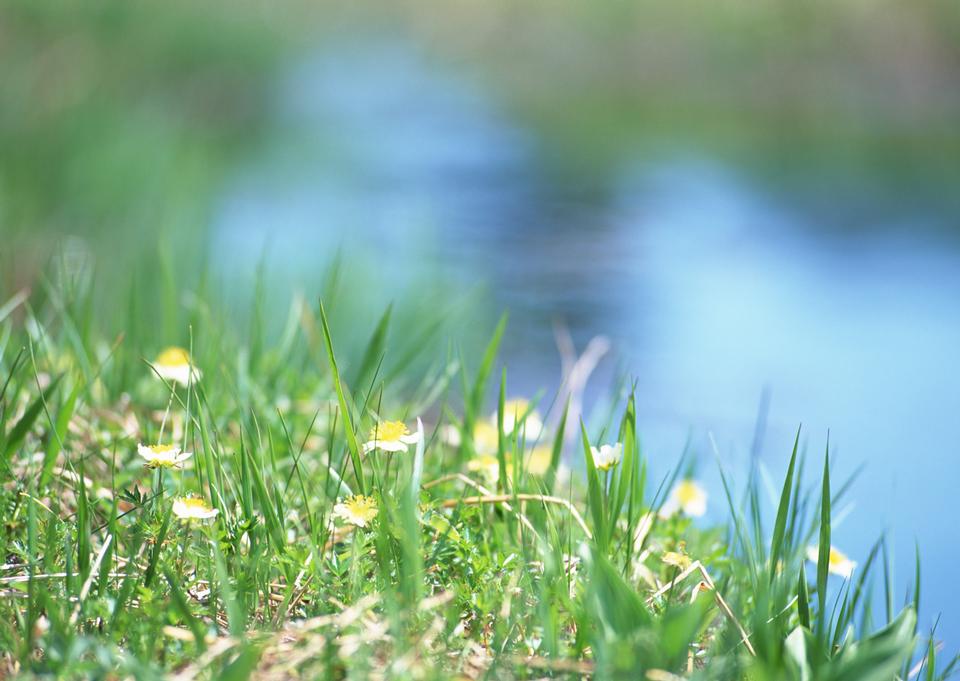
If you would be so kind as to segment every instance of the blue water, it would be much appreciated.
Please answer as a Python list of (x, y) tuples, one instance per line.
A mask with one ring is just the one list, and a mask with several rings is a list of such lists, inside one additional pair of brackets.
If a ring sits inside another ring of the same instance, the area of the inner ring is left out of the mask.
[[(276, 136), (224, 192), (211, 235), (225, 278), (247, 276), (268, 246), (278, 279), (293, 284), (341, 248), (372, 268), (371, 302), (385, 301), (418, 289), (425, 268), (457, 292), (484, 282), (492, 306), (509, 308), (512, 316), (505, 352), (515, 393), (556, 386), (559, 374), (552, 323), (562, 319), (581, 348), (595, 334), (610, 337), (614, 353), (599, 368), (588, 394), (599, 402), (619, 366), (636, 378), (643, 440), (656, 470), (664, 473), (689, 441), (711, 495), (711, 516), (723, 517), (716, 459), (741, 483), (748, 464), (761, 400), (767, 424), (757, 454), (775, 495), (798, 424), (802, 422), (813, 465), (821, 459), (829, 428), (837, 482), (866, 464), (846, 503), (838, 509), (834, 543), (861, 563), (881, 532), (887, 532), (895, 549), (895, 576), (901, 596), (912, 578), (914, 541), (923, 555), (924, 605), (920, 623), (928, 627), (942, 610), (939, 633), (953, 651), (960, 641), (960, 596), (954, 587), (953, 566), (960, 553), (952, 500), (960, 479), (960, 302), (960, 246), (935, 228), (950, 219), (922, 209), (879, 210), (868, 195), (833, 194), (817, 201), (765, 188), (747, 174), (688, 148), (668, 156), (637, 159), (601, 191), (558, 180), (544, 168), (535, 134), (508, 119), (481, 89), (402, 44), (329, 49), (295, 66), (277, 89)], [(869, 230), (842, 229), (852, 214), (872, 223)]]

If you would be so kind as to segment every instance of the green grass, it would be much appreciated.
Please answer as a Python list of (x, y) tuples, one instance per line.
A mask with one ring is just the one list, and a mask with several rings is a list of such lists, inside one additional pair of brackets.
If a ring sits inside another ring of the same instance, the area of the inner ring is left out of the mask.
[[(624, 394), (602, 428), (589, 422), (567, 431), (568, 407), (545, 398), (521, 409), (510, 401), (509, 372), (497, 362), (498, 343), (509, 327), (505, 316), (477, 357), (449, 350), (437, 320), (386, 310), (364, 343), (338, 344), (338, 337), (357, 337), (347, 299), (295, 304), (283, 334), (235, 327), (214, 296), (197, 301), (176, 288), (164, 304), (178, 333), (167, 338), (148, 315), (131, 314), (115, 329), (96, 313), (88, 278), (71, 285), (50, 283), (34, 298), (0, 296), (0, 675), (73, 677), (286, 678), (297, 669), (303, 678), (367, 678), (832, 679), (946, 678), (957, 664), (939, 654), (932, 632), (917, 631), (920, 582), (899, 611), (883, 540), (847, 581), (829, 572), (831, 508), (848, 487), (834, 488), (825, 452), (821, 485), (805, 488), (803, 434), (784, 446), (786, 474), (779, 500), (767, 498), (753, 470), (740, 490), (723, 470), (729, 522), (712, 528), (681, 513), (662, 518), (658, 513), (685, 464), (665, 480), (649, 480), (632, 395)], [(190, 348), (201, 378), (187, 387), (162, 381), (149, 365), (161, 348), (174, 341)], [(163, 441), (194, 453), (182, 470), (145, 469), (136, 444)], [(404, 452), (364, 451), (372, 429), (385, 433), (387, 420), (402, 420), (421, 440)], [(334, 507), (353, 493), (372, 496), (379, 512), (364, 528), (344, 523)], [(174, 499), (189, 492), (220, 511), (213, 521), (182, 521), (172, 513)], [(596, 466), (590, 445), (622, 441), (622, 460), (608, 471)], [(488, 477), (470, 464), (486, 453), (498, 462)], [(804, 565), (809, 545), (820, 543), (817, 565)], [(483, 440), (481, 428), (496, 429), (495, 443)], [(415, 338), (420, 358), (403, 339)]]

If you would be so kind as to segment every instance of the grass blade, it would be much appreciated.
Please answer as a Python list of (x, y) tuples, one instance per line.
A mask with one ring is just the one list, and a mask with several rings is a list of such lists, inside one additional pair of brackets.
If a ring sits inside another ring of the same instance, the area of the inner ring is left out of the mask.
[(321, 300), (320, 308), (322, 328), (333, 381), (337, 397), (350, 456), (359, 491), (362, 494), (366, 494), (367, 490), (360, 455), (360, 448), (353, 425), (348, 404), (345, 397), (339, 371), (335, 357), (326, 311)]
[(822, 486), (820, 517), (819, 548), (817, 567), (818, 617), (817, 628), (821, 633), (826, 631), (827, 619), (826, 607), (827, 587), (831, 546), (831, 505), (829, 467), (829, 439), (825, 456)]
[(777, 572), (779, 560), (783, 554), (783, 547), (786, 527), (792, 495), (792, 484), (798, 449), (800, 433), (800, 427), (798, 429), (781, 495), (771, 543), (770, 563), (770, 581), (772, 582)]

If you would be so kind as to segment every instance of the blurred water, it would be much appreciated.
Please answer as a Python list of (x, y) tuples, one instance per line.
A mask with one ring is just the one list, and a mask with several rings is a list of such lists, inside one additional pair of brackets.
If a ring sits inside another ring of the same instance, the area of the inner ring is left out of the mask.
[[(939, 216), (908, 211), (878, 213), (864, 197), (830, 197), (837, 209), (826, 212), (786, 193), (770, 194), (737, 170), (692, 153), (638, 161), (601, 192), (557, 183), (541, 168), (535, 137), (511, 123), (480, 90), (403, 45), (331, 49), (295, 67), (278, 89), (277, 136), (252, 166), (243, 170), (223, 196), (211, 238), (225, 278), (247, 276), (268, 244), (277, 278), (295, 280), (340, 249), (374, 264), (372, 285), (387, 300), (415, 290), (420, 269), (435, 268), (454, 290), (485, 281), (494, 305), (512, 310), (505, 350), (515, 393), (556, 386), (559, 368), (551, 324), (560, 318), (581, 347), (595, 333), (609, 336), (624, 367), (637, 379), (644, 443), (658, 471), (665, 471), (689, 441), (712, 492), (712, 514), (723, 515), (716, 465), (705, 434), (714, 434), (724, 467), (743, 482), (761, 395), (767, 389), (770, 399), (760, 459), (774, 481), (782, 476), (796, 427), (802, 420), (814, 463), (821, 456), (829, 427), (838, 481), (866, 462), (835, 532), (836, 544), (862, 562), (881, 531), (892, 533), (900, 594), (911, 577), (914, 540), (922, 550), (926, 626), (943, 610), (940, 632), (954, 651), (960, 638), (960, 598), (952, 584), (952, 563), (960, 556), (951, 500), (960, 477), (960, 447), (956, 433), (960, 403), (960, 249), (928, 225)], [(869, 215), (876, 227), (865, 232), (842, 229), (850, 215)], [(598, 384), (611, 379), (615, 364), (610, 360), (599, 371)]]

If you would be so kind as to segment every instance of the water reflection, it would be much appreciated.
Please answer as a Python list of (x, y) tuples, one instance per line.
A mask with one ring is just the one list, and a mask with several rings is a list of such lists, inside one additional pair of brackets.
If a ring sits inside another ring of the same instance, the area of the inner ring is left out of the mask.
[[(955, 247), (898, 215), (896, 229), (852, 233), (829, 229), (821, 212), (804, 212), (804, 203), (766, 194), (735, 170), (693, 155), (638, 163), (598, 196), (551, 184), (539, 163), (533, 138), (506, 119), (479, 90), (405, 47), (388, 46), (325, 52), (297, 67), (280, 89), (277, 140), (225, 193), (213, 233), (213, 251), (222, 254), (224, 276), (251, 270), (268, 243), (280, 278), (300, 278), (341, 245), (360, 260), (375, 250), (391, 254), (375, 270), (386, 299), (402, 295), (418, 276), (409, 263), (431, 263), (444, 279), (465, 287), (486, 280), (495, 306), (512, 310), (511, 332), (505, 348), (514, 387), (555, 387), (559, 363), (553, 351), (553, 320), (563, 319), (580, 345), (597, 333), (607, 334), (638, 383), (643, 437), (658, 470), (666, 470), (690, 438), (719, 507), (716, 467), (704, 434), (714, 433), (728, 469), (740, 474), (745, 468), (761, 390), (770, 389), (769, 426), (760, 456), (774, 478), (781, 475), (797, 423), (804, 422), (812, 453), (819, 456), (830, 427), (839, 479), (867, 462), (836, 535), (837, 543), (862, 561), (880, 530), (895, 531), (898, 582), (903, 589), (911, 574), (913, 537), (923, 549), (926, 607), (921, 622), (946, 611), (940, 632), (952, 642), (960, 638), (960, 598), (951, 584), (950, 563), (958, 558), (951, 500), (960, 477), (960, 450), (954, 430), (960, 408), (960, 255)], [(610, 379), (613, 365), (608, 362), (599, 378)]]

